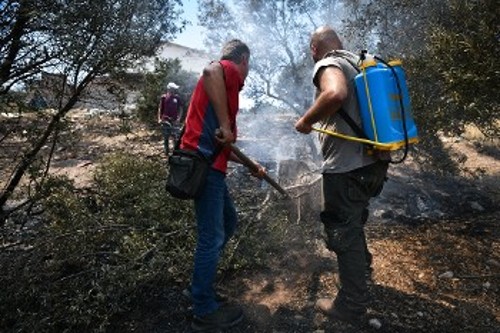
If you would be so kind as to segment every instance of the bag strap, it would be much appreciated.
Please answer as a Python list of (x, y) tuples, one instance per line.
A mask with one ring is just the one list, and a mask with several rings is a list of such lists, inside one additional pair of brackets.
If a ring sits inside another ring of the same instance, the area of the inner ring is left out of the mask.
[(183, 134), (184, 136), (185, 130), (185, 124), (183, 124), (181, 130), (179, 134), (179, 136), (176, 141), (174, 148), (174, 150), (176, 150), (180, 149), (180, 145)]
[[(223, 147), (222, 145), (218, 144), (214, 152), (210, 157), (205, 159), (212, 164), (221, 151), (222, 151)], [(184, 124), (181, 129), (181, 131), (177, 140), (174, 147), (174, 151), (177, 150), (181, 149), (180, 148), (181, 139), (185, 132), (185, 124)], [(201, 154), (199, 155), (203, 157)]]

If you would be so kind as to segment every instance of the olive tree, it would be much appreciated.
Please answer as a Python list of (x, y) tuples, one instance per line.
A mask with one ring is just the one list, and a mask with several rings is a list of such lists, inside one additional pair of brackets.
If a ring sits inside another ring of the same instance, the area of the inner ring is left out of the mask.
[(200, 14), (199, 18), (201, 23), (207, 30), (206, 45), (213, 47), (211, 53), (218, 51), (225, 41), (237, 37), (249, 45), (251, 54), (249, 78), (246, 82), (245, 92), (255, 103), (252, 111), (261, 112), (268, 117), (269, 111), (283, 113), (287, 116), (288, 121), (286, 129), (283, 133), (277, 131), (278, 123), (271, 131), (269, 127), (261, 134), (286, 146), (290, 135), (297, 134), (294, 139), (309, 147), (313, 160), (320, 156), (313, 136), (302, 136), (293, 131), (294, 118), (302, 115), (312, 102), (314, 91), (311, 78), (313, 64), (310, 56), (309, 45), (310, 34), (319, 26), (331, 22), (341, 23), (339, 16), (342, 10), (342, 1), (299, 1), (291, 0), (269, 1), (260, 0), (256, 1), (240, 0), (227, 1), (213, 0), (199, 0)]
[[(0, 193), (0, 222), (9, 212), (5, 205), (29, 168), (37, 160), (41, 148), (51, 140), (57, 141), (57, 129), (66, 114), (76, 103), (83, 92), (96, 77), (108, 76), (131, 68), (141, 58), (153, 55), (161, 40), (171, 38), (184, 27), (185, 22), (180, 19), (182, 12), (180, 0), (148, 0), (139, 2), (132, 0), (75, 1), (57, 0), (2, 0), (0, 4), (0, 89), (1, 107), (7, 111), (23, 110), (9, 102), (12, 96), (31, 80), (39, 78), (42, 72), (47, 72), (59, 78), (53, 88), (57, 97), (53, 112), (48, 115), (36, 116), (38, 120), (43, 119), (35, 136), (30, 138), (28, 144), (16, 154), (8, 173), (9, 178), (1, 181), (4, 186)], [(9, 143), (9, 139), (21, 141), (19, 128), (13, 129), (9, 122), (1, 127), (0, 145)], [(29, 126), (30, 118), (26, 118), (22, 126)]]
[(272, 1), (261, 0), (257, 1), (239, 0), (230, 1), (210, 0), (199, 0), (201, 10), (200, 17), (201, 24), (207, 28), (207, 44), (214, 47), (213, 52), (217, 51), (224, 42), (231, 38), (238, 37), (250, 46), (252, 54), (249, 86), (246, 91), (258, 105), (262, 102), (270, 103), (285, 108), (298, 114), (302, 114), (311, 101), (313, 93), (310, 75), (312, 64), (309, 52), (309, 40), (310, 34), (316, 27), (329, 22), (340, 22), (338, 14), (342, 9), (341, 1), (292, 1), (288, 0)]
[(424, 1), (406, 0), (395, 3), (388, 0), (360, 0), (350, 2), (348, 7), (349, 13), (346, 22), (346, 34), (360, 46), (367, 45), (375, 53), (388, 57), (399, 57), (404, 59), (409, 78), (416, 115), (422, 128), (430, 134), (442, 131), (460, 134), (466, 123), (473, 123), (489, 134), (498, 133), (498, 104), (497, 91), (499, 66), (492, 55), (498, 53), (500, 46), (498, 42), (498, 20), (499, 8), (496, 1), (428, 0)]

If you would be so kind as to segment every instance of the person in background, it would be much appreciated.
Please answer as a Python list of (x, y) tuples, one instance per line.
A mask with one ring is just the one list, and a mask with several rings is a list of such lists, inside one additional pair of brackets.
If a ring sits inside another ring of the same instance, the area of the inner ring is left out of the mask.
[(179, 119), (182, 113), (183, 104), (181, 99), (177, 92), (179, 86), (173, 82), (169, 82), (165, 93), (161, 96), (158, 108), (158, 116), (157, 114), (158, 121), (161, 125), (164, 142), (164, 151), (167, 156), (169, 155), (169, 142), (171, 137), (175, 141), (178, 135), (180, 126), (179, 123)]
[[(214, 161), (209, 171), (204, 189), (199, 197), (195, 199), (194, 204), (197, 227), (197, 243), (194, 258), (194, 266), (191, 285), (187, 290), (193, 304), (192, 330), (199, 331), (226, 328), (236, 325), (243, 319), (243, 311), (239, 306), (220, 302), (214, 288), (218, 263), (223, 249), (234, 233), (237, 226), (237, 214), (225, 181), (228, 161), (241, 163), (228, 146), (235, 141), (237, 135), (236, 116), (239, 106), (239, 93), (243, 86), (249, 70), (250, 51), (246, 44), (236, 39), (228, 42), (223, 46), (221, 60), (213, 62), (205, 68), (196, 86), (190, 102), (185, 123), (185, 131), (181, 138), (181, 149), (197, 151), (206, 158), (213, 158)], [(259, 164), (259, 172), (253, 175), (262, 178), (264, 170)]]
[[(372, 256), (367, 247), (364, 226), (368, 216), (369, 199), (381, 193), (386, 176), (390, 157), (388, 153), (368, 152), (363, 144), (338, 138), (320, 133), (319, 138), (324, 159), (322, 173), (323, 207), (320, 216), (326, 236), (326, 244), (328, 249), (335, 252), (338, 260), (339, 278), (341, 286), (335, 299), (323, 298), (316, 301), (316, 307), (332, 319), (355, 323), (364, 318), (369, 302), (369, 294), (367, 281), (371, 276)], [(324, 129), (349, 135), (356, 136), (355, 132), (338, 113), (341, 108), (361, 127), (360, 113), (354, 87), (354, 78), (357, 72), (350, 63), (357, 64), (359, 59), (355, 54), (345, 51), (336, 32), (327, 25), (317, 29), (311, 36), (310, 49), (315, 65), (313, 73), (313, 83), (316, 88), (316, 99), (295, 125), (296, 130), (306, 134), (311, 132), (313, 124), (317, 123)]]

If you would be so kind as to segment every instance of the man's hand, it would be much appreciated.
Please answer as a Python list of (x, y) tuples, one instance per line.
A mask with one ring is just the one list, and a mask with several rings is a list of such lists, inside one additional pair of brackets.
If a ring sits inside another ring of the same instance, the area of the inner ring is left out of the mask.
[(217, 129), (216, 132), (216, 139), (220, 144), (225, 145), (232, 143), (236, 140), (235, 139), (234, 135), (231, 131), (231, 130), (224, 128), (220, 127), (222, 128)]
[(262, 180), (266, 173), (266, 169), (263, 166), (256, 162), (253, 163), (256, 165), (257, 169), (256, 171), (251, 171), (252, 176), (256, 177)]
[(297, 121), (295, 125), (295, 129), (299, 132), (306, 134), (309, 134), (312, 130), (312, 125), (311, 125), (305, 121), (303, 117)]

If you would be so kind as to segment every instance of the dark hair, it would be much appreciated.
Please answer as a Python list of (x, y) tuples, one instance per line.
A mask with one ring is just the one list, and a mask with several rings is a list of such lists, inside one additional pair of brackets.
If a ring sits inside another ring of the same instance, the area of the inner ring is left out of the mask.
[(232, 61), (237, 64), (241, 63), (244, 55), (250, 56), (250, 51), (247, 45), (238, 39), (233, 39), (226, 43), (222, 49), (222, 53), (221, 60), (228, 60)]

